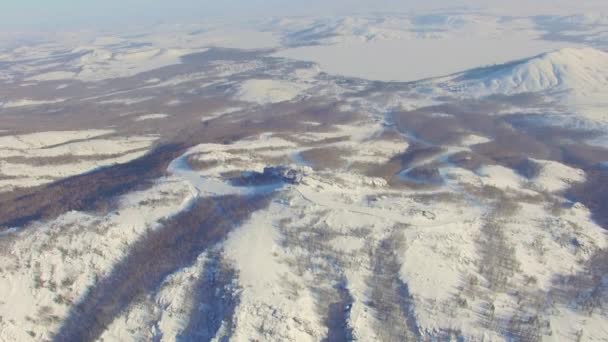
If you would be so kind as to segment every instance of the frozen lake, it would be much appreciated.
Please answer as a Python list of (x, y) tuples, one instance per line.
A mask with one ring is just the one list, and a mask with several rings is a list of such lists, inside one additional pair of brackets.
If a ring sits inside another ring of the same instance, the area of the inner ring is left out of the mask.
[(315, 62), (319, 64), (325, 72), (347, 76), (380, 81), (413, 81), (447, 75), (478, 67), (504, 63), (529, 57), (572, 45), (571, 43), (546, 41), (523, 35), (510, 35), (502, 37), (455, 37), (431, 39), (405, 39), (367, 42), (361, 41), (352, 41), (331, 45), (297, 47), (278, 52), (276, 56)]

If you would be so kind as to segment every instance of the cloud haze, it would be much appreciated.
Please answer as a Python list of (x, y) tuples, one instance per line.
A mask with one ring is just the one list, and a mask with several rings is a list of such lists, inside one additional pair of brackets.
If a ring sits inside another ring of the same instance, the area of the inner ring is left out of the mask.
[(6, 28), (33, 28), (77, 26), (82, 27), (90, 27), (132, 23), (148, 23), (158, 21), (187, 21), (211, 19), (246, 17), (262, 18), (266, 16), (289, 15), (329, 15), (368, 12), (397, 12), (426, 11), (449, 8), (464, 8), (519, 15), (566, 13), (575, 13), (587, 11), (608, 11), (608, 6), (604, 0), (513, 0), (508, 2), (496, 0), (408, 0), (404, 1), (390, 0), (306, 0), (225, 0), (221, 1), (201, 0), (109, 0), (103, 1), (83, 0), (4, 0), (0, 17), (0, 26)]

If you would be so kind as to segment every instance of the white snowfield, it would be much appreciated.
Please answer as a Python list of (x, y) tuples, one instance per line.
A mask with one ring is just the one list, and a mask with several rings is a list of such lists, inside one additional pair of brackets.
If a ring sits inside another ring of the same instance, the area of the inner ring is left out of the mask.
[(168, 118), (170, 116), (169, 114), (159, 113), (155, 113), (153, 114), (149, 114), (141, 115), (135, 118), (134, 121), (138, 121), (155, 120)]
[(268, 79), (248, 80), (239, 86), (236, 97), (242, 101), (251, 102), (262, 104), (269, 104), (283, 102), (292, 100), (299, 96), (304, 91), (309, 87), (307, 85), (303, 84), (280, 80)]
[(114, 104), (131, 105), (140, 103), (154, 98), (150, 97), (141, 97), (139, 98), (119, 98), (115, 99), (103, 100), (98, 103), (102, 104)]
[(82, 131), (64, 131), (44, 132), (21, 135), (12, 135), (0, 137), (0, 191), (8, 191), (20, 187), (29, 187), (51, 182), (60, 179), (88, 172), (100, 167), (127, 162), (145, 154), (152, 143), (157, 139), (153, 136), (129, 137), (112, 136), (114, 130), (86, 130)]
[(583, 170), (572, 168), (557, 162), (541, 160), (533, 160), (533, 162), (538, 163), (540, 166), (539, 174), (532, 179), (532, 183), (551, 192), (553, 192), (565, 190), (574, 184), (584, 182), (586, 178)]
[(40, 100), (28, 99), (20, 99), (18, 100), (11, 100), (3, 102), (0, 102), (0, 108), (4, 108), (6, 109), (31, 106), (36, 106), (48, 104), (52, 104), (59, 103), (65, 101), (65, 99)]
[(65, 80), (74, 78), (77, 74), (75, 72), (65, 71), (55, 71), (53, 72), (49, 72), (36, 75), (27, 78), (28, 81), (50, 81)]
[(96, 81), (113, 78), (134, 76), (139, 73), (169, 65), (180, 63), (180, 57), (194, 51), (188, 50), (172, 49), (150, 48), (130, 49), (120, 53), (115, 53), (110, 50), (98, 47), (90, 46), (84, 46), (76, 49), (73, 52), (82, 54), (76, 65), (81, 70), (77, 75), (77, 79), (85, 81)]

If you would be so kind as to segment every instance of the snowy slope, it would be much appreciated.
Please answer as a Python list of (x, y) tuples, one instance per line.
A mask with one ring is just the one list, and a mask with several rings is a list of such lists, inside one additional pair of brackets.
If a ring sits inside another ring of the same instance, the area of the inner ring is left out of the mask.
[(573, 91), (582, 96), (600, 91), (608, 86), (608, 53), (592, 48), (567, 48), (543, 54), (529, 59), (500, 66), (467, 73), (462, 77), (468, 85), (467, 89), (488, 94), (492, 93), (511, 94), (527, 92), (552, 91)]
[(525, 93), (537, 93), (551, 97), (564, 105), (570, 110), (587, 119), (604, 122), (608, 121), (608, 114), (605, 109), (608, 101), (605, 95), (608, 89), (608, 52), (592, 48), (564, 48), (530, 58), (501, 65), (471, 70), (451, 77), (444, 83), (445, 79), (438, 82), (454, 94), (463, 97), (482, 97), (496, 94), (503, 95), (511, 95)]

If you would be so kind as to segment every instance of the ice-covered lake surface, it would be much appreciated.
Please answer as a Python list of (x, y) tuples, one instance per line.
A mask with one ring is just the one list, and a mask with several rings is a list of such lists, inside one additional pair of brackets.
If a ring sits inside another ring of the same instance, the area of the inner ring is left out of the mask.
[(608, 18), (600, 13), (580, 14), (516, 15), (454, 10), (428, 13), (284, 18), (235, 24), (165, 25), (124, 31), (45, 33), (26, 43), (1, 34), (0, 57), (0, 295), (0, 341), (174, 341), (178, 340), (339, 341), (408, 341), (429, 340), (488, 341), (607, 341), (608, 191), (608, 52)]
[(408, 82), (448, 75), (479, 67), (501, 64), (565, 47), (577, 46), (568, 42), (555, 42), (539, 40), (535, 37), (519, 36), (510, 37), (456, 37), (371, 41), (373, 42), (357, 41), (341, 42), (330, 45), (296, 47), (278, 52), (276, 56), (316, 62), (325, 71), (329, 73), (371, 80)]

